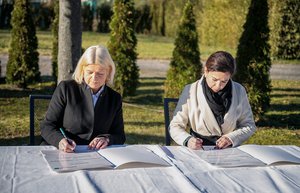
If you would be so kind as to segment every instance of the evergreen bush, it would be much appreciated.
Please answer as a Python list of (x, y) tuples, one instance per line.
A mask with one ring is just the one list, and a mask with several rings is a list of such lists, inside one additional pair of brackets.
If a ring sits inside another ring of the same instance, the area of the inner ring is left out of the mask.
[(36, 35), (36, 31), (33, 20), (32, 18), (28, 0), (19, 0), (14, 2), (14, 8), (12, 14), (12, 18), (11, 23), (12, 27), (11, 34), (11, 41), (9, 51), (9, 57), (7, 65), (7, 70), (6, 79), (8, 83), (14, 84), (19, 87), (26, 88), (29, 83), (32, 83), (40, 80), (40, 75), (38, 61), (38, 57), (39, 55), (37, 51), (38, 45), (38, 41)]
[(140, 2), (137, 6), (136, 4), (135, 19), (136, 23), (135, 24), (135, 32), (138, 33), (143, 33), (148, 34), (151, 30), (152, 17), (151, 16), (151, 8), (149, 4), (148, 3)]
[(167, 77), (164, 85), (165, 97), (173, 97), (178, 98), (185, 85), (193, 82), (197, 80), (201, 76), (202, 65), (200, 61), (200, 55), (198, 43), (198, 34), (196, 28), (196, 23), (195, 16), (193, 12), (193, 5), (189, 0), (184, 7), (183, 15), (180, 22), (177, 32), (177, 36), (175, 40), (175, 46), (170, 64), (170, 68), (167, 73)]
[(97, 31), (99, 32), (106, 33), (110, 31), (109, 26), (109, 24), (111, 20), (112, 14), (113, 16), (112, 8), (111, 4), (108, 2), (103, 2), (98, 8), (97, 6), (97, 11), (98, 19), (97, 17), (98, 22)]
[[(166, 23), (165, 19), (166, 15), (166, 5), (167, 1), (165, 0), (151, 0), (150, 2), (150, 6), (151, 24), (151, 32), (152, 34), (165, 36), (166, 30)], [(178, 1), (174, 1), (177, 2), (178, 4)]]
[(234, 79), (244, 85), (248, 93), (250, 105), (251, 105), (253, 113), (256, 119), (256, 120), (260, 119), (269, 106), (270, 104), (270, 98), (271, 86), (270, 82), (269, 71), (271, 66), (270, 53), (270, 47), (268, 43), (269, 39), (268, 14), (268, 5), (267, 0), (252, 0), (249, 9), (246, 21), (243, 27), (244, 30), (240, 38), (238, 47), (236, 60), (237, 64), (237, 72)]
[(130, 0), (114, 0), (113, 12), (114, 12), (110, 26), (111, 30), (110, 35), (110, 39), (108, 44), (108, 48), (113, 59), (116, 65), (115, 88), (122, 96), (126, 96), (133, 95), (137, 89), (139, 76), (139, 69), (136, 63), (137, 55), (136, 51), (137, 41), (134, 30), (135, 25), (134, 18), (134, 3)]
[(93, 23), (93, 11), (91, 6), (87, 4), (83, 4), (81, 7), (81, 18), (83, 31), (92, 31)]

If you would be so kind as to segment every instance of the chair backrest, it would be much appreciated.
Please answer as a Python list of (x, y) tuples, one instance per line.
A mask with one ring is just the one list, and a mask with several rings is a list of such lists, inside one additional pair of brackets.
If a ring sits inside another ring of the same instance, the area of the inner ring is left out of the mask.
[(30, 103), (30, 145), (35, 145), (35, 138), (36, 134), (34, 133), (40, 134), (40, 130), (36, 131), (35, 132), (35, 128), (40, 128), (40, 123), (44, 118), (46, 114), (50, 100), (52, 97), (52, 95), (29, 95)]
[(171, 120), (172, 120), (176, 106), (178, 102), (178, 98), (164, 98), (164, 109), (165, 127), (165, 143), (168, 147), (171, 143), (171, 138), (169, 132), (169, 125)]

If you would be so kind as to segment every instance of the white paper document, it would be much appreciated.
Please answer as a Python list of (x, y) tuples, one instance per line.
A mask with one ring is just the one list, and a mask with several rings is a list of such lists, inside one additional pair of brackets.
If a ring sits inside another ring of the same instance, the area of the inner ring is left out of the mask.
[(170, 164), (162, 158), (157, 155), (152, 151), (144, 146), (136, 145), (130, 146), (121, 146), (111, 147), (95, 151), (88, 150), (86, 146), (79, 146), (75, 148), (75, 153), (66, 153), (59, 150), (43, 150), (41, 151), (45, 159), (52, 170), (58, 172), (64, 172), (75, 171), (85, 169), (118, 169), (143, 167), (157, 167), (170, 166)]
[(217, 149), (207, 148), (209, 149), (204, 151), (202, 150), (194, 150), (193, 152), (202, 159), (207, 162), (213, 165), (220, 167), (230, 167), (263, 166), (268, 165), (291, 164), (300, 164), (300, 147), (299, 150), (299, 157), (296, 156), (286, 151), (275, 146), (248, 145), (243, 145), (235, 148)]
[(98, 153), (107, 159), (115, 165), (115, 168), (121, 169), (125, 168), (138, 167), (153, 167), (166, 166), (170, 166), (170, 164), (156, 154), (151, 150), (145, 147), (141, 146), (137, 146), (133, 145), (134, 146), (116, 147), (103, 149), (98, 151)]
[(85, 152), (75, 153), (66, 153), (59, 150), (42, 150), (43, 155), (51, 169), (56, 172), (64, 172), (75, 171), (85, 169), (113, 169), (115, 166), (103, 157), (99, 155), (96, 151)]

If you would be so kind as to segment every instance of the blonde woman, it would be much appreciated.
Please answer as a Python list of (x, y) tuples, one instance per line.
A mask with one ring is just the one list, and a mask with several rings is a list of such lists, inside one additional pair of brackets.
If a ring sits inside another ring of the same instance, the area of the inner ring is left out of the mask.
[(125, 138), (122, 109), (122, 100), (120, 94), (115, 91), (110, 87), (113, 83), (115, 71), (115, 65), (107, 49), (102, 46), (90, 46), (84, 53), (80, 59), (73, 75), (73, 80), (68, 80), (60, 82), (55, 91), (50, 102), (46, 116), (41, 125), (42, 145), (48, 144), (56, 146), (59, 149), (66, 152), (73, 152), (76, 144), (83, 145), (88, 145), (89, 148), (96, 149), (104, 148), (112, 144), (124, 144)]

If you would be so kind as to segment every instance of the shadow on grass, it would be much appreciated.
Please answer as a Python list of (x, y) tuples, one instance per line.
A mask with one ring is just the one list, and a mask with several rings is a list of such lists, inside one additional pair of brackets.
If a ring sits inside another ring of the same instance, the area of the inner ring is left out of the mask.
[(257, 126), (262, 127), (269, 127), (281, 129), (281, 128), (285, 128), (291, 130), (295, 130), (300, 129), (300, 114), (293, 114), (281, 115), (277, 115), (271, 114), (273, 115), (265, 115), (264, 119), (259, 121), (257, 124)]
[[(161, 106), (163, 105), (163, 92), (164, 92), (162, 87), (165, 79), (166, 78), (141, 78), (140, 84), (137, 90), (135, 95), (130, 97), (126, 97), (124, 98), (124, 102), (132, 103), (142, 105)], [(152, 88), (154, 87), (161, 87), (161, 88)], [(159, 82), (154, 82), (157, 80), (159, 80)]]
[[(285, 105), (279, 104), (272, 104), (270, 108), (269, 107), (269, 111), (276, 111), (280, 112), (285, 111), (300, 111), (300, 104), (289, 104)], [(299, 121), (300, 123), (300, 120)]]
[(156, 86), (162, 86), (165, 80), (165, 78), (157, 77), (142, 77), (144, 78), (140, 78), (140, 84), (139, 86), (151, 87)]
[(7, 138), (0, 138), (0, 146), (18, 146), (29, 145), (30, 142), (29, 137), (29, 136), (26, 136), (24, 137)]
[(296, 88), (272, 88), (272, 91), (289, 92), (300, 92), (300, 89)]
[(160, 127), (164, 126), (164, 122), (143, 122), (142, 120), (139, 122), (135, 122), (129, 121), (127, 122), (126, 120), (125, 125), (136, 126), (152, 127)]
[(165, 138), (161, 136), (149, 135), (133, 133), (129, 133), (131, 134), (126, 134), (126, 144), (164, 144), (164, 142)]
[(296, 88), (274, 88), (273, 87), (272, 92), (276, 92), (276, 94), (272, 93), (271, 96), (272, 98), (276, 98), (291, 97), (300, 97), (300, 89)]
[(294, 97), (298, 97), (296, 98), (300, 97), (300, 94), (271, 94), (271, 98), (281, 98)]
[(0, 85), (0, 98), (18, 98), (27, 97), (31, 94), (53, 94), (53, 93), (55, 89), (55, 83), (52, 79), (51, 77), (45, 76), (46, 77), (42, 77), (42, 81), (41, 82), (34, 85), (29, 85), (28, 88), (25, 89), (19, 88), (15, 86), (6, 84), (3, 86)]

